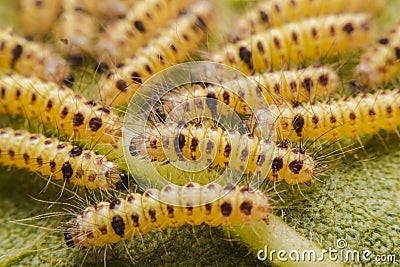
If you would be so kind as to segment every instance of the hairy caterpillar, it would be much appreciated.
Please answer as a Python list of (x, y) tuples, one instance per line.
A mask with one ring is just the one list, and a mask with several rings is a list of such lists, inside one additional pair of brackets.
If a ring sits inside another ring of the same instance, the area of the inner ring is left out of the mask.
[(86, 100), (83, 96), (77, 95), (70, 89), (64, 86), (56, 84), (52, 82), (44, 82), (34, 77), (26, 77), (16, 74), (10, 74), (0, 78), (0, 113), (27, 115), (27, 117), (36, 118), (44, 122), (59, 128), (67, 134), (73, 134), (79, 139), (90, 139), (93, 141), (100, 141), (113, 144), (116, 144), (121, 136), (121, 132), (122, 122), (119, 116), (113, 113), (108, 107), (96, 104), (95, 102)]
[(97, 1), (96, 6), (96, 13), (98, 17), (121, 18), (126, 17), (128, 12), (139, 2), (143, 0), (103, 0), (101, 1)]
[(144, 81), (155, 73), (172, 65), (185, 60), (189, 53), (194, 50), (205, 36), (207, 26), (211, 21), (214, 15), (212, 5), (206, 2), (198, 2), (190, 8), (189, 12), (181, 15), (174, 24), (166, 29), (159, 35), (149, 40), (148, 44), (136, 50), (136, 56), (125, 60), (122, 66), (111, 72), (104, 74), (99, 83), (99, 89), (103, 100), (110, 104), (114, 105), (127, 103)]
[(0, 67), (13, 69), (24, 75), (34, 75), (44, 80), (60, 82), (69, 75), (69, 67), (66, 61), (57, 54), (48, 46), (28, 40), (8, 30), (0, 29)]
[(166, 185), (160, 191), (156, 189), (149, 189), (142, 195), (138, 193), (128, 194), (125, 199), (115, 198), (111, 203), (101, 202), (95, 207), (87, 207), (84, 211), (69, 222), (70, 226), (66, 228), (64, 235), (67, 247), (90, 247), (103, 246), (110, 243), (115, 243), (130, 238), (134, 235), (142, 235), (152, 230), (160, 231), (168, 227), (179, 227), (184, 224), (198, 225), (205, 223), (214, 227), (221, 225), (231, 226), (239, 223), (250, 224), (263, 220), (267, 222), (271, 209), (267, 195), (259, 190), (254, 190), (246, 186), (236, 186), (229, 184), (224, 187), (214, 182), (202, 187), (194, 183), (189, 183), (181, 188), (171, 185)]
[(395, 76), (400, 70), (400, 21), (394, 26), (383, 37), (378, 40), (376, 44), (372, 46), (363, 54), (361, 56), (360, 62), (357, 66), (354, 75), (358, 83), (369, 88), (371, 88), (389, 80)]
[(61, 51), (65, 54), (72, 56), (80, 55), (84, 52), (89, 53), (94, 53), (95, 51), (94, 47), (97, 36), (99, 33), (99, 23), (94, 15), (91, 11), (94, 9), (95, 2), (91, 0), (63, 0), (62, 3), (63, 11), (58, 20), (56, 25), (53, 30), (53, 35), (57, 41), (56, 44)]
[(20, 22), (24, 32), (25, 33), (34, 37), (37, 35), (46, 35), (49, 31), (55, 21), (61, 10), (61, 0), (18, 0), (18, 14)]
[(127, 176), (120, 172), (119, 168), (113, 163), (107, 160), (105, 156), (101, 155), (96, 155), (92, 150), (85, 150), (78, 146), (74, 146), (67, 142), (62, 142), (54, 138), (47, 138), (40, 134), (32, 134), (24, 130), (16, 131), (10, 128), (0, 129), (0, 164), (5, 165), (13, 165), (20, 168), (24, 168), (41, 173), (56, 180), (63, 180), (80, 186), (84, 186), (90, 189), (94, 189), (98, 188), (103, 190), (119, 188), (127, 183)]
[(96, 49), (101, 56), (105, 52), (111, 56), (112, 61), (116, 60), (118, 62), (125, 58), (136, 54), (135, 50), (139, 47), (145, 44), (149, 37), (153, 36), (157, 33), (159, 29), (171, 23), (171, 19), (175, 18), (179, 13), (190, 5), (194, 0), (152, 0), (148, 1), (142, 1), (136, 4), (133, 10), (127, 13), (126, 17), (109, 25), (101, 36)]
[(167, 160), (172, 161), (182, 160), (186, 159), (195, 161), (200, 160), (207, 162), (209, 166), (219, 166), (223, 168), (230, 168), (235, 169), (244, 173), (253, 173), (257, 177), (263, 178), (267, 177), (273, 181), (278, 182), (284, 179), (288, 184), (311, 183), (313, 178), (315, 163), (312, 157), (300, 148), (290, 148), (286, 142), (282, 142), (277, 145), (273, 142), (260, 138), (256, 135), (252, 134), (241, 134), (237, 131), (233, 129), (225, 130), (221, 127), (215, 125), (208, 127), (203, 123), (188, 124), (182, 125), (178, 123), (171, 122), (164, 124), (158, 124), (146, 130), (145, 137), (134, 136), (131, 140), (129, 150), (131, 156), (140, 156), (147, 157), (152, 160), (163, 161)]
[(219, 51), (211, 54), (211, 59), (214, 61), (228, 64), (246, 73), (260, 72), (277, 68), (284, 68), (293, 63), (300, 63), (307, 59), (318, 59), (321, 57), (330, 57), (361, 48), (371, 41), (374, 36), (374, 28), (371, 22), (369, 15), (362, 13), (345, 13), (347, 14), (333, 15), (311, 18), (291, 23), (256, 34), (235, 43), (228, 44)]
[(374, 134), (380, 129), (397, 131), (397, 126), (400, 125), (400, 90), (388, 91), (382, 90), (372, 94), (360, 94), (354, 97), (350, 97), (335, 101), (331, 101), (327, 103), (314, 103), (300, 104), (294, 107), (284, 106), (270, 106), (272, 112), (276, 118), (276, 128), (280, 136), (285, 139), (292, 140), (300, 138), (315, 140), (324, 137), (329, 139), (336, 140), (343, 136), (355, 138), (362, 132), (369, 134)]
[(244, 38), (252, 34), (268, 28), (279, 26), (286, 23), (299, 20), (303, 18), (314, 17), (329, 14), (336, 14), (346, 12), (358, 12), (375, 11), (379, 10), (385, 5), (386, 1), (384, 0), (369, 0), (365, 1), (357, 0), (350, 0), (346, 1), (342, 0), (330, 1), (328, 2), (324, 0), (261, 0), (255, 7), (251, 8), (237, 24), (236, 31), (234, 31), (232, 39), (239, 39)]
[[(339, 82), (339, 78), (336, 72), (329, 67), (310, 67), (301, 69), (271, 72), (254, 75), (248, 77), (258, 83), (258, 87), (262, 93), (264, 98), (271, 104), (303, 102), (312, 101), (316, 98), (321, 98), (334, 91), (337, 87)], [(243, 100), (249, 103), (249, 98), (254, 97), (263, 97), (252, 95), (251, 91), (245, 88), (240, 91), (240, 96), (236, 94), (231, 90), (227, 90), (220, 86), (213, 84), (198, 84), (193, 84), (188, 88), (183, 87), (175, 89), (161, 98), (162, 102), (163, 112), (169, 113), (172, 108), (190, 99), (194, 99), (200, 97), (214, 98), (227, 105), (240, 114), (247, 114), (250, 109)]]

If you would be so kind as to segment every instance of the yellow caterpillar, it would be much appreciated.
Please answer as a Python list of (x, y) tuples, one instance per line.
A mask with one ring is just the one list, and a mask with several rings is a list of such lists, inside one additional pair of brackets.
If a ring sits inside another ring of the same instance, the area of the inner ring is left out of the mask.
[(216, 125), (208, 127), (203, 123), (184, 125), (172, 122), (164, 124), (157, 124), (151, 128), (146, 129), (145, 137), (139, 136), (133, 137), (130, 142), (129, 151), (131, 156), (140, 156), (159, 161), (174, 161), (187, 159), (195, 161), (200, 160), (205, 162), (210, 166), (219, 166), (223, 168), (229, 168), (237, 170), (243, 173), (252, 173), (257, 177), (264, 178), (268, 177), (272, 181), (278, 182), (284, 179), (289, 184), (293, 184), (304, 183), (309, 184), (312, 182), (315, 165), (313, 158), (300, 148), (290, 148), (286, 142), (282, 142), (277, 145), (273, 142), (264, 139), (260, 139), (257, 135), (249, 134), (241, 134), (235, 130), (223, 130), (223, 128)]
[(145, 80), (159, 71), (186, 59), (189, 53), (196, 48), (206, 35), (206, 29), (214, 15), (213, 11), (213, 6), (206, 2), (198, 2), (190, 8), (188, 13), (182, 14), (173, 25), (163, 31), (157, 36), (149, 40), (148, 44), (136, 50), (136, 56), (125, 60), (123, 65), (111, 72), (104, 74), (99, 83), (99, 88), (102, 99), (108, 104), (116, 105), (128, 103), (130, 99)]
[(237, 24), (236, 30), (233, 34), (233, 39), (241, 39), (253, 34), (269, 28), (279, 26), (286, 23), (299, 20), (306, 18), (319, 16), (329, 14), (337, 14), (347, 12), (358, 12), (377, 11), (384, 7), (386, 0), (369, 0), (365, 1), (359, 0), (337, 0), (333, 1), (319, 0), (261, 0), (255, 7), (251, 8)]
[[(263, 97), (271, 104), (277, 104), (314, 101), (317, 98), (322, 98), (335, 90), (338, 86), (339, 78), (336, 72), (329, 67), (310, 67), (301, 69), (270, 72), (248, 77), (258, 83), (258, 87), (262, 93), (262, 96), (245, 88), (240, 91), (240, 96), (236, 94), (231, 90), (228, 90), (221, 86), (213, 84), (193, 84), (188, 88), (182, 87), (175, 89), (162, 97), (162, 106), (163, 112), (167, 114), (177, 105), (189, 100), (201, 97), (206, 97), (216, 99), (230, 107), (240, 114), (247, 114), (251, 108), (247, 104), (252, 102), (250, 98), (258, 98)], [(214, 108), (211, 106), (206, 106), (210, 109)]]
[(366, 52), (361, 55), (360, 63), (356, 67), (355, 73), (354, 75), (357, 82), (365, 87), (372, 88), (382, 83), (390, 81), (400, 70), (400, 22), (398, 22), (381, 38), (377, 42), (376, 44), (368, 48)]
[(44, 82), (34, 77), (26, 77), (16, 74), (10, 74), (0, 78), (0, 112), (10, 114), (19, 114), (24, 115), (30, 118), (35, 118), (60, 129), (68, 134), (74, 134), (77, 139), (88, 139), (95, 142), (99, 141), (107, 143), (116, 144), (121, 136), (122, 120), (107, 107), (96, 104), (95, 102), (86, 100), (83, 96), (77, 95), (69, 88), (50, 82)]
[(71, 57), (80, 55), (84, 53), (96, 53), (94, 48), (99, 31), (99, 23), (92, 10), (94, 9), (95, 2), (91, 0), (62, 0), (63, 11), (58, 19), (53, 31), (54, 38), (55, 38), (57, 47), (65, 54)]
[(370, 42), (374, 37), (375, 29), (372, 24), (369, 15), (362, 13), (345, 13), (347, 14), (333, 15), (305, 19), (300, 21), (287, 24), (251, 36), (236, 43), (230, 43), (211, 55), (211, 60), (230, 65), (246, 73), (260, 72), (277, 68), (286, 68), (292, 63), (300, 63), (308, 59), (319, 59), (322, 57), (331, 57), (361, 48)]
[(18, 0), (18, 4), (17, 9), (18, 17), (24, 32), (25, 33), (33, 37), (40, 35), (47, 35), (61, 10), (61, 0)]
[(171, 185), (166, 185), (160, 191), (156, 189), (149, 189), (142, 195), (138, 193), (128, 194), (125, 199), (116, 198), (111, 202), (101, 202), (95, 207), (87, 207), (82, 213), (71, 220), (64, 233), (65, 240), (67, 247), (98, 247), (128, 239), (135, 235), (142, 235), (152, 230), (160, 231), (168, 227), (179, 227), (186, 223), (193, 225), (207, 224), (214, 227), (221, 225), (232, 226), (240, 223), (245, 224), (251, 224), (263, 220), (267, 222), (271, 209), (268, 197), (262, 191), (252, 189), (247, 186), (236, 186), (229, 184), (224, 187), (214, 182), (202, 187), (194, 183), (189, 183), (181, 188)]
[(62, 180), (68, 183), (72, 183), (78, 186), (84, 186), (90, 189), (100, 189), (104, 190), (111, 189), (117, 189), (127, 185), (127, 176), (119, 171), (118, 166), (111, 162), (107, 161), (106, 157), (102, 155), (96, 155), (92, 150), (85, 150), (78, 146), (74, 146), (67, 142), (62, 142), (54, 138), (47, 138), (40, 134), (32, 134), (24, 130), (16, 131), (10, 128), (0, 129), (0, 165), (13, 166), (21, 168), (25, 168), (31, 171), (36, 171), (55, 180)]
[(135, 54), (137, 48), (145, 44), (149, 37), (153, 36), (157, 33), (159, 29), (171, 24), (171, 20), (175, 18), (183, 10), (193, 3), (193, 0), (151, 0), (149, 1), (142, 1), (136, 4), (133, 9), (128, 12), (125, 18), (117, 21), (107, 26), (101, 36), (96, 49), (99, 55), (103, 55), (105, 53), (111, 57), (111, 62), (120, 62), (125, 58), (129, 57)]
[(44, 80), (59, 82), (66, 78), (70, 72), (67, 62), (52, 50), (51, 47), (35, 42), (26, 40), (26, 39), (8, 30), (0, 29), (0, 68), (7, 68), (15, 70), (24, 75), (34, 75)]
[(336, 140), (343, 136), (355, 138), (362, 132), (369, 134), (375, 134), (380, 129), (395, 131), (400, 124), (400, 90), (389, 91), (381, 90), (371, 94), (361, 94), (354, 97), (350, 97), (336, 101), (331, 101), (327, 103), (314, 103), (300, 104), (294, 107), (284, 106), (270, 106), (276, 119), (276, 128), (280, 137), (290, 140), (295, 140), (300, 138), (304, 140), (308, 139), (315, 140), (324, 137), (332, 140)]

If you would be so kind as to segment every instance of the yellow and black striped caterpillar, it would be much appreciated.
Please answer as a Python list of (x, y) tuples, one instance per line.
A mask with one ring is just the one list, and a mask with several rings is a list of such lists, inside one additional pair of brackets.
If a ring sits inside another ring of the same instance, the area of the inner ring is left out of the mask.
[(16, 131), (10, 128), (0, 129), (0, 164), (22, 168), (25, 168), (31, 171), (36, 171), (55, 180), (62, 180), (68, 183), (72, 183), (78, 186), (84, 186), (89, 189), (100, 189), (104, 190), (111, 189), (119, 189), (128, 184), (127, 176), (120, 171), (117, 165), (107, 160), (104, 155), (98, 155), (90, 150), (85, 150), (81, 147), (73, 145), (67, 142), (63, 142), (53, 138), (47, 138), (40, 134), (32, 134), (23, 130)]
[(52, 82), (44, 82), (34, 77), (26, 77), (16, 74), (10, 74), (0, 78), (0, 113), (15, 114), (20, 114), (32, 118), (36, 118), (42, 121), (60, 129), (68, 134), (74, 134), (77, 139), (90, 139), (95, 142), (99, 141), (113, 144), (117, 143), (121, 135), (122, 122), (119, 116), (113, 113), (108, 107), (96, 104), (95, 102), (86, 100), (83, 96), (77, 95), (70, 89), (64, 86), (56, 84)]
[(142, 195), (138, 193), (130, 193), (125, 199), (116, 198), (111, 202), (101, 202), (95, 207), (87, 207), (82, 213), (71, 220), (64, 233), (66, 245), (70, 247), (95, 247), (117, 242), (128, 239), (135, 235), (142, 235), (152, 230), (160, 231), (168, 227), (179, 227), (186, 223), (193, 225), (207, 224), (215, 227), (221, 225), (232, 226), (240, 223), (245, 224), (251, 224), (263, 220), (268, 222), (268, 215), (272, 212), (267, 195), (261, 191), (252, 189), (247, 186), (236, 186), (229, 184), (224, 187), (214, 182), (202, 187), (193, 183), (189, 183), (182, 188), (172, 185), (166, 185), (160, 191), (156, 189), (149, 189)]
[(314, 175), (315, 163), (312, 157), (299, 147), (295, 148), (290, 148), (286, 142), (281, 142), (277, 145), (273, 142), (264, 139), (260, 139), (257, 135), (249, 134), (241, 134), (235, 129), (225, 130), (221, 127), (216, 125), (209, 127), (204, 123), (187, 124), (183, 125), (174, 122), (170, 122), (165, 124), (158, 124), (145, 130), (145, 136), (136, 136), (131, 139), (129, 149), (130, 155), (134, 157), (138, 156), (147, 158), (151, 160), (164, 161), (178, 161), (180, 160), (205, 161), (209, 167), (218, 166), (237, 170), (243, 173), (253, 173), (256, 177), (263, 178), (267, 177), (274, 182), (278, 182), (284, 180), (289, 184), (295, 184), (302, 183), (311, 184)]
[(301, 63), (308, 59), (316, 60), (325, 57), (330, 57), (361, 48), (369, 43), (374, 37), (375, 31), (369, 15), (362, 13), (347, 13), (343, 14), (311, 18), (283, 25), (251, 36), (236, 43), (229, 43), (216, 52), (211, 54), (211, 60), (230, 65), (246, 73), (260, 72), (277, 68), (286, 68), (292, 63)]
[(366, 52), (361, 55), (360, 63), (356, 66), (355, 75), (356, 82), (368, 88), (372, 88), (381, 84), (382, 83), (390, 81), (394, 76), (400, 72), (400, 22), (397, 22), (384, 36), (378, 40), (376, 44), (368, 48)]
[(35, 42), (26, 40), (26, 39), (8, 30), (0, 29), (0, 67), (12, 69), (24, 75), (34, 75), (44, 80), (58, 82), (62, 81), (70, 75), (68, 63), (55, 52), (51, 47)]
[(198, 2), (190, 8), (190, 12), (181, 15), (174, 24), (167, 29), (163, 30), (159, 35), (149, 40), (148, 44), (136, 50), (136, 56), (125, 60), (123, 65), (111, 72), (105, 73), (99, 83), (100, 95), (105, 103), (115, 105), (128, 103), (130, 99), (145, 80), (157, 72), (186, 59), (190, 52), (196, 48), (206, 35), (206, 30), (214, 16), (213, 6), (209, 3), (205, 2)]
[(272, 110), (273, 115), (276, 119), (276, 127), (279, 136), (287, 140), (305, 139), (316, 140), (324, 137), (333, 140), (339, 139), (343, 136), (355, 138), (362, 132), (369, 134), (375, 134), (380, 129), (392, 131), (397, 131), (397, 128), (400, 124), (400, 89), (391, 91), (381, 90), (374, 93), (360, 94), (354, 97), (349, 97), (336, 101), (331, 101), (327, 103), (314, 103), (300, 104), (294, 107), (284, 106), (269, 106)]
[(107, 26), (101, 36), (96, 48), (99, 55), (103, 55), (105, 51), (111, 58), (112, 62), (116, 61), (119, 62), (125, 58), (136, 54), (136, 49), (145, 44), (149, 37), (153, 36), (161, 29), (169, 24), (174, 24), (173, 19), (193, 2), (193, 0), (151, 0), (149, 1), (143, 1), (136, 4), (135, 7), (128, 12), (125, 18), (117, 21)]
[(286, 23), (299, 20), (304, 18), (313, 17), (329, 14), (337, 14), (345, 12), (357, 12), (378, 11), (385, 5), (386, 1), (384, 0), (369, 0), (365, 1), (359, 0), (340, 0), (336, 1), (314, 0), (261, 0), (255, 7), (251, 8), (237, 24), (236, 31), (234, 30), (232, 35), (234, 40), (240, 39), (269, 28), (279, 26)]
[[(332, 92), (338, 87), (339, 79), (337, 73), (329, 67), (309, 67), (296, 70), (291, 70), (270, 72), (252, 76), (249, 78), (256, 81), (262, 95), (257, 95), (257, 93), (245, 88), (239, 91), (240, 96), (231, 90), (228, 90), (221, 86), (213, 84), (204, 84), (198, 83), (192, 84), (189, 88), (181, 87), (173, 90), (161, 98), (163, 113), (167, 114), (177, 105), (189, 100), (202, 97), (213, 98), (228, 106), (240, 114), (247, 114), (251, 108), (247, 103), (252, 103), (251, 98), (260, 98), (264, 97), (268, 103), (273, 104), (304, 102), (313, 101), (317, 98), (322, 98)], [(207, 106), (210, 110), (213, 107)]]

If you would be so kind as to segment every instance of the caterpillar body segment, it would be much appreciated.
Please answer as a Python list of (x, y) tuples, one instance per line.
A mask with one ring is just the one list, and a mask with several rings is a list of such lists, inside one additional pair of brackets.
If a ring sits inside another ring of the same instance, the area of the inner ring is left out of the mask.
[(218, 51), (211, 55), (211, 60), (230, 65), (246, 73), (252, 73), (266, 71), (278, 68), (286, 68), (291, 65), (301, 63), (308, 59), (311, 60), (317, 60), (321, 58), (337, 56), (338, 54), (353, 51), (362, 48), (374, 39), (375, 28), (370, 19), (370, 15), (363, 13), (344, 13), (346, 14), (333, 15), (311, 18), (287, 24), (258, 33), (235, 43), (229, 43)]
[(58, 15), (61, 11), (61, 0), (18, 0), (17, 7), (18, 11), (18, 15), (20, 23), (25, 34), (35, 37), (38, 35), (43, 36), (47, 34), (56, 20)]
[(194, 2), (193, 0), (152, 0), (148, 1), (142, 1), (136, 4), (127, 14), (125, 18), (117, 21), (107, 26), (101, 36), (96, 48), (99, 55), (103, 55), (105, 53), (111, 58), (112, 62), (121, 62), (125, 58), (129, 57), (135, 54), (137, 48), (145, 44), (148, 39), (156, 34), (161, 29), (169, 24), (174, 24), (173, 19), (177, 17), (179, 13), (185, 10), (188, 6)]
[(252, 189), (247, 186), (234, 186), (230, 184), (224, 187), (214, 182), (202, 187), (193, 183), (189, 183), (181, 188), (169, 184), (163, 187), (160, 191), (156, 189), (148, 189), (143, 195), (136, 193), (129, 194), (125, 199), (117, 198), (110, 203), (102, 202), (95, 207), (89, 207), (70, 221), (69, 226), (65, 231), (65, 242), (70, 247), (95, 247), (117, 242), (128, 239), (135, 235), (142, 235), (152, 230), (160, 231), (168, 227), (179, 227), (185, 223), (196, 225), (204, 223), (214, 227), (222, 225), (230, 226), (238, 224), (251, 224), (262, 220), (267, 221), (271, 210), (268, 197), (262, 191)]
[(142, 1), (143, 0), (105, 0), (101, 1), (97, 1), (95, 9), (97, 17), (107, 17), (108, 19), (121, 18), (126, 17), (130, 10), (135, 7), (135, 5)]
[(301, 104), (295, 107), (283, 106), (270, 106), (276, 120), (276, 127), (278, 134), (282, 138), (289, 140), (305, 139), (316, 140), (322, 138), (337, 140), (344, 136), (354, 138), (358, 136), (363, 132), (369, 134), (375, 134), (381, 129), (391, 131), (397, 131), (397, 128), (400, 124), (400, 92), (398, 89), (393, 91), (381, 90), (375, 93), (363, 94), (339, 100), (326, 103)]
[(315, 165), (313, 158), (300, 148), (290, 148), (286, 142), (281, 142), (277, 145), (273, 142), (264, 139), (260, 139), (257, 135), (251, 134), (241, 134), (237, 131), (232, 129), (228, 130), (224, 130), (218, 126), (213, 126), (209, 127), (205, 124), (199, 123), (183, 126), (176, 123), (170, 123), (166, 124), (157, 124), (151, 128), (147, 129), (144, 137), (135, 136), (131, 140), (129, 149), (131, 156), (145, 157), (151, 160), (162, 161), (180, 161), (185, 160), (206, 162), (208, 166), (212, 167), (217, 166), (237, 170), (244, 174), (251, 173), (260, 178), (267, 178), (273, 181), (278, 182), (284, 180), (289, 184), (307, 183), (311, 183), (313, 178)]
[(174, 64), (184, 61), (191, 52), (199, 45), (206, 35), (206, 31), (207, 27), (211, 22), (215, 14), (212, 5), (206, 2), (198, 2), (191, 7), (189, 12), (181, 15), (173, 25), (169, 27), (157, 36), (152, 38), (147, 45), (137, 49), (134, 57), (125, 60), (123, 65), (111, 72), (104, 74), (99, 83), (99, 88), (101, 96), (106, 103), (114, 105), (127, 103), (144, 81), (154, 74)]
[(351, 12), (371, 12), (378, 11), (385, 5), (386, 1), (384, 0), (369, 0), (365, 1), (357, 0), (351, 0), (345, 1), (341, 0), (337, 1), (311, 0), (261, 0), (255, 7), (251, 8), (237, 24), (236, 31), (234, 31), (231, 38), (234, 40), (241, 39), (269, 28), (280, 26), (287, 23), (311, 17), (314, 17), (331, 14), (335, 14)]
[(354, 75), (355, 78), (358, 83), (368, 88), (373, 88), (391, 80), (394, 76), (400, 72), (400, 22), (397, 22), (393, 27), (372, 46), (367, 49), (364, 54), (361, 55), (360, 63), (356, 67)]
[(24, 38), (8, 30), (0, 29), (0, 68), (5, 68), (12, 69), (24, 75), (34, 75), (44, 80), (48, 81), (61, 82), (70, 74), (68, 63), (49, 47), (43, 44), (27, 40)]
[(121, 118), (111, 111), (108, 107), (97, 104), (93, 101), (88, 101), (82, 95), (77, 95), (70, 89), (64, 86), (56, 84), (52, 82), (45, 82), (33, 77), (25, 77), (18, 74), (10, 74), (0, 78), (0, 112), (10, 114), (18, 114), (37, 119), (60, 129), (67, 134), (72, 134), (79, 139), (88, 139), (107, 143), (116, 144), (121, 136), (121, 132), (122, 122)]
[(93, 11), (95, 8), (96, 2), (92, 0), (62, 0), (63, 11), (60, 16), (53, 30), (53, 35), (56, 41), (56, 45), (62, 53), (71, 57), (81, 55), (85, 53), (93, 54), (95, 51), (94, 47), (96, 42), (97, 36), (99, 33), (99, 23)]
[(24, 130), (16, 131), (10, 128), (0, 129), (0, 164), (22, 168), (38, 172), (45, 176), (49, 176), (55, 180), (63, 180), (68, 183), (72, 183), (78, 186), (84, 186), (90, 189), (100, 189), (104, 190), (111, 189), (116, 189), (122, 181), (124, 176), (115, 164), (107, 160), (105, 156), (96, 154), (90, 150), (85, 150), (78, 146), (74, 146), (67, 142), (62, 142), (54, 138), (47, 138), (40, 134), (32, 134)]

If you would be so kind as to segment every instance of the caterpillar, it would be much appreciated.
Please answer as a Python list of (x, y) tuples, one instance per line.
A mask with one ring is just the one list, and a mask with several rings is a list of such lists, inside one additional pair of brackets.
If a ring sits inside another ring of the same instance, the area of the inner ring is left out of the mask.
[(12, 165), (19, 168), (25, 168), (31, 171), (36, 171), (55, 180), (63, 180), (67, 183), (72, 183), (78, 186), (84, 186), (89, 189), (100, 189), (104, 190), (111, 189), (120, 189), (128, 183), (126, 174), (121, 173), (118, 167), (113, 162), (107, 161), (106, 157), (102, 155), (96, 155), (92, 150), (85, 150), (81, 147), (73, 145), (67, 142), (62, 142), (54, 138), (47, 138), (40, 134), (32, 134), (24, 130), (16, 131), (10, 128), (0, 129), (0, 165)]
[(228, 64), (242, 71), (246, 74), (265, 71), (275, 68), (286, 68), (292, 63), (300, 63), (307, 59), (318, 59), (322, 57), (332, 57), (345, 52), (349, 52), (361, 48), (370, 42), (374, 38), (375, 28), (370, 19), (369, 15), (362, 13), (346, 13), (338, 15), (331, 15), (306, 19), (296, 22), (286, 24), (251, 36), (236, 43), (230, 43), (218, 51), (211, 53), (210, 57), (212, 61)]
[(360, 12), (377, 11), (384, 7), (386, 0), (371, 0), (367, 1), (353, 0), (346, 1), (342, 0), (335, 1), (313, 0), (262, 0), (255, 7), (251, 8), (237, 24), (235, 28), (237, 30), (233, 32), (231, 39), (236, 40), (244, 38), (250, 35), (272, 27), (276, 27), (286, 23), (311, 17), (315, 17), (328, 14), (337, 14), (345, 12)]
[(99, 33), (99, 23), (92, 11), (96, 3), (91, 0), (63, 0), (62, 5), (63, 11), (58, 19), (53, 31), (53, 37), (57, 40), (56, 44), (60, 51), (71, 57), (78, 56), (84, 53), (94, 53), (95, 42)]
[(287, 140), (305, 139), (316, 140), (322, 137), (333, 140), (337, 140), (343, 136), (355, 138), (362, 132), (369, 134), (375, 134), (380, 129), (391, 131), (397, 131), (397, 128), (400, 124), (400, 90), (393, 91), (379, 90), (374, 93), (360, 94), (354, 97), (349, 97), (335, 101), (331, 101), (327, 103), (321, 103), (317, 102), (297, 105), (293, 107), (287, 106), (269, 106), (272, 110), (273, 115), (276, 119), (276, 127), (279, 136)]
[(361, 55), (360, 62), (356, 67), (354, 75), (355, 78), (358, 83), (368, 88), (373, 88), (382, 83), (390, 81), (400, 70), (400, 22), (398, 22), (383, 36), (378, 40), (376, 44), (370, 47)]
[[(262, 95), (255, 96), (251, 91), (245, 88), (240, 91), (241, 95), (237, 95), (233, 91), (224, 89), (224, 87), (213, 84), (205, 84), (193, 83), (189, 88), (181, 87), (173, 90), (161, 98), (163, 115), (164, 116), (170, 112), (176, 105), (183, 103), (188, 100), (203, 97), (213, 98), (227, 105), (240, 114), (247, 114), (250, 109), (247, 103), (251, 103), (250, 99), (256, 97), (264, 97), (268, 103), (273, 104), (291, 103), (313, 101), (317, 98), (321, 98), (332, 92), (338, 87), (339, 79), (338, 75), (332, 68), (322, 66), (320, 67), (310, 67), (294, 70), (290, 70), (271, 72), (254, 75), (248, 77), (257, 83)], [(206, 106), (211, 109), (214, 106)]]
[(127, 15), (130, 11), (137, 3), (141, 1), (142, 0), (105, 0), (101, 1), (98, 1), (98, 3), (96, 3), (96, 13), (98, 17), (107, 17), (112, 19), (115, 18), (122, 18), (127, 16)]
[(51, 47), (35, 42), (26, 40), (26, 39), (8, 30), (0, 29), (0, 67), (12, 69), (24, 75), (34, 75), (44, 80), (59, 82), (66, 78), (69, 74), (70, 70), (66, 61), (53, 51)]
[(107, 26), (101, 36), (96, 48), (99, 55), (106, 53), (111, 57), (112, 61), (116, 61), (119, 62), (126, 57), (134, 55), (137, 48), (145, 44), (149, 37), (153, 36), (157, 33), (159, 29), (170, 24), (172, 19), (191, 4), (194, 0), (151, 0), (149, 1), (142, 1), (136, 4), (133, 10), (127, 13), (126, 17)]
[(39, 35), (43, 36), (47, 34), (55, 21), (61, 10), (61, 0), (18, 0), (17, 5), (17, 9), (18, 17), (24, 33), (29, 35), (33, 37)]
[(68, 134), (72, 134), (79, 139), (89, 139), (92, 141), (99, 141), (107, 143), (116, 144), (121, 136), (121, 131), (122, 123), (121, 118), (111, 111), (108, 107), (96, 104), (94, 101), (88, 101), (82, 95), (77, 95), (70, 89), (65, 86), (59, 85), (52, 82), (44, 82), (35, 77), (25, 77), (15, 73), (0, 77), (0, 112), (10, 114), (19, 114), (38, 119), (60, 129)]
[(123, 65), (115, 70), (104, 74), (99, 83), (99, 89), (102, 99), (108, 104), (114, 105), (127, 103), (144, 81), (155, 73), (172, 65), (185, 60), (189, 53), (194, 50), (205, 36), (207, 25), (209, 25), (214, 16), (213, 7), (209, 2), (198, 2), (191, 7), (189, 12), (181, 15), (174, 24), (162, 31), (163, 33), (149, 40), (147, 45), (137, 49), (134, 57), (125, 60)]
[(239, 131), (233, 129), (223, 130), (223, 128), (215, 125), (209, 127), (205, 124), (201, 122), (190, 124), (181, 125), (180, 123), (170, 122), (165, 124), (159, 123), (150, 128), (146, 129), (145, 136), (135, 136), (131, 139), (129, 147), (129, 152), (132, 157), (145, 157), (151, 160), (164, 161), (191, 160), (196, 161), (200, 160), (206, 162), (210, 167), (218, 166), (237, 170), (244, 174), (253, 173), (256, 177), (263, 178), (267, 177), (274, 182), (279, 182), (284, 180), (289, 184), (296, 184), (300, 183), (311, 184), (313, 177), (315, 165), (313, 158), (300, 148), (290, 148), (284, 140), (277, 145), (266, 139), (261, 139), (257, 135), (249, 133), (240, 135)]
[(136, 193), (128, 194), (125, 199), (116, 198), (110, 202), (101, 202), (95, 207), (88, 207), (80, 214), (70, 221), (64, 233), (65, 242), (68, 247), (98, 247), (128, 239), (135, 235), (142, 235), (152, 230), (160, 231), (168, 227), (179, 227), (184, 224), (198, 225), (205, 223), (214, 227), (222, 225), (230, 226), (238, 224), (252, 224), (262, 220), (268, 222), (268, 215), (272, 212), (267, 195), (263, 191), (253, 189), (248, 186), (236, 186), (229, 184), (224, 187), (214, 182), (202, 187), (194, 183), (189, 183), (181, 188), (168, 183), (160, 191), (156, 189), (147, 189), (143, 195)]

